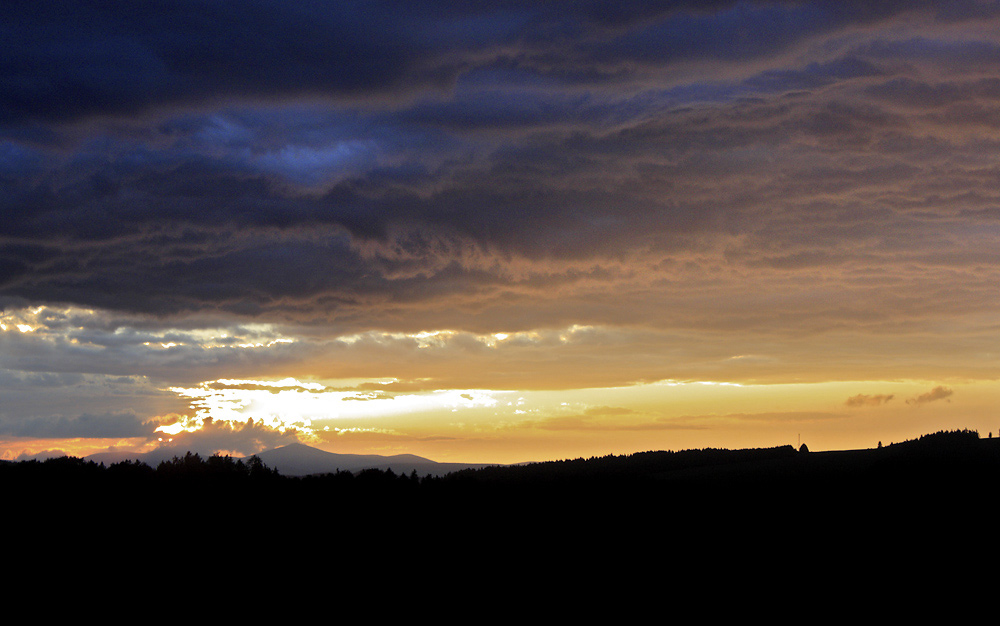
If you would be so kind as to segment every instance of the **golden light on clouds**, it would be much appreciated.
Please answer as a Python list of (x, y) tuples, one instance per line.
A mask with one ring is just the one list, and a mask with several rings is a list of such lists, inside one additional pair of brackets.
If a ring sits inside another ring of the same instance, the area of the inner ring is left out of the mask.
[[(73, 344), (81, 363), (104, 373), (86, 375), (20, 375), (14, 383), (46, 385), (53, 399), (66, 398), (59, 429), (28, 419), (17, 433), (85, 431), (103, 423), (118, 423), (123, 432), (146, 432), (145, 439), (128, 439), (137, 447), (245, 437), (245, 448), (296, 440), (337, 452), (418, 454), (445, 461), (521, 462), (527, 458), (622, 453), (640, 449), (779, 445), (803, 439), (814, 449), (863, 447), (919, 435), (921, 428), (972, 427), (988, 433), (1000, 426), (991, 423), (997, 399), (997, 381), (950, 377), (946, 379), (796, 380), (785, 373), (773, 382), (752, 379), (787, 357), (770, 345), (742, 351), (721, 349), (692, 373), (730, 373), (733, 379), (655, 377), (665, 354), (694, 348), (652, 333), (591, 325), (484, 333), (450, 330), (403, 332), (369, 331), (317, 340), (303, 330), (274, 324), (149, 330), (119, 323), (109, 327), (101, 313), (93, 310), (37, 307), (5, 311), (0, 332), (7, 358)], [(170, 353), (189, 379), (201, 373), (241, 373), (166, 385), (167, 378), (125, 376), (128, 369)], [(95, 407), (120, 396), (116, 412), (72, 419), (73, 411), (90, 411), (79, 403), (92, 396)], [(615, 385), (567, 385), (565, 380), (594, 381), (619, 380)], [(297, 372), (305, 368), (341, 375), (321, 378)], [(68, 438), (54, 437), (51, 448), (77, 446)], [(18, 455), (16, 437), (4, 447), (7, 455)], [(502, 386), (455, 385), (489, 381), (514, 383)], [(19, 399), (8, 393), (6, 405), (17, 410)], [(246, 376), (252, 372), (271, 371), (278, 376)], [(27, 394), (23, 409), (29, 412), (33, 396)], [(128, 412), (146, 406), (144, 417)]]
[[(872, 447), (879, 441), (901, 440), (919, 434), (918, 405), (955, 396), (955, 390), (921, 381), (899, 381), (750, 385), (716, 381), (661, 381), (624, 387), (563, 390), (434, 390), (415, 392), (386, 392), (374, 387), (390, 387), (400, 381), (304, 381), (288, 378), (279, 380), (220, 379), (189, 388), (174, 388), (170, 391), (190, 400), (194, 416), (157, 429), (162, 432), (197, 431), (205, 422), (256, 423), (281, 432), (294, 432), (301, 441), (337, 452), (417, 453), (451, 461), (487, 458), (492, 462), (520, 462), (526, 450), (542, 450), (558, 439), (566, 455), (588, 456), (637, 450), (706, 447), (706, 437), (716, 446), (745, 447), (780, 445), (805, 439), (813, 449)], [(936, 411), (934, 421), (953, 420), (955, 425), (974, 422), (987, 431), (998, 386), (993, 384), (971, 383), (957, 386), (965, 398), (962, 412)], [(883, 393), (853, 393), (874, 388)]]

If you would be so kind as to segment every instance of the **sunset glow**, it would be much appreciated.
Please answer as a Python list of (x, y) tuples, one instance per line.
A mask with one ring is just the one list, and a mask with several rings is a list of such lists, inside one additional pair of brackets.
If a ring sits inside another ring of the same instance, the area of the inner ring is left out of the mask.
[(1000, 2), (812, 2), (486, 3), (179, 3), (172, 9), (138, 4), (126, 15), (92, 3), (56, 2), (44, 12), (17, 1), (0, 18), (0, 29), (18, 49), (0, 69), (0, 381), (0, 458), (12, 459), (158, 449), (248, 455), (295, 441), (342, 454), (417, 454), (437, 461), (508, 463), (664, 449), (762, 447), (806, 443), (812, 450), (866, 448), (947, 428), (1000, 436)]

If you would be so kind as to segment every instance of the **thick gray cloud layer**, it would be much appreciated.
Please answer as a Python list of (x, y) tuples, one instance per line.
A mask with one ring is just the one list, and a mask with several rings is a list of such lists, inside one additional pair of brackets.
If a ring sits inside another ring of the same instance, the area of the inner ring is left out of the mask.
[[(775, 370), (801, 369), (822, 345), (841, 355), (844, 370), (880, 337), (881, 357), (903, 369), (914, 364), (907, 341), (971, 372), (986, 366), (980, 349), (998, 302), (1000, 42), (995, 2), (719, 2), (268, 2), (214, 3), (10, 2), (0, 18), (0, 38), (8, 44), (0, 73), (0, 307), (69, 303), (108, 311), (107, 329), (93, 329), (96, 344), (54, 339), (44, 347), (7, 354), (13, 371), (183, 376), (167, 352), (152, 360), (138, 345), (167, 342), (164, 329), (261, 321), (285, 324), (298, 339), (377, 331), (452, 329), (488, 333), (591, 325), (655, 333), (655, 342), (630, 338), (626, 381), (710, 367), (691, 356), (706, 348), (715, 360), (772, 351), (797, 355)], [(337, 342), (295, 347), (313, 365), (342, 349)], [(197, 349), (176, 360), (192, 364), (183, 377), (202, 372)], [(111, 341), (88, 370), (81, 365), (91, 346)], [(278, 345), (266, 363), (291, 363)], [(133, 333), (144, 323), (154, 335), (141, 341)]]
[(799, 44), (805, 38), (852, 25), (876, 22), (922, 6), (935, 7), (945, 17), (989, 9), (967, 3), (883, 2), (873, 7), (863, 2), (623, 2), (413, 2), (397, 1), (321, 3), (250, 0), (236, 7), (226, 2), (146, 2), (136, 6), (113, 2), (63, 2), (8, 2), (1, 34), (10, 45), (2, 70), (4, 119), (12, 122), (69, 120), (92, 115), (132, 115), (165, 106), (255, 98), (279, 100), (308, 96), (331, 98), (397, 98), (412, 92), (446, 88), (471, 75), (495, 82), (497, 74), (521, 81), (552, 79), (559, 83), (619, 81), (641, 75), (644, 68), (700, 59), (734, 61), (774, 54)]

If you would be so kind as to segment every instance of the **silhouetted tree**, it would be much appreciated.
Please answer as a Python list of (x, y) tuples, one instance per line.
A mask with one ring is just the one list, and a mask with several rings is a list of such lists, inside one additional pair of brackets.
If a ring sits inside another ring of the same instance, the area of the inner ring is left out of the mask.
[(260, 480), (262, 479), (275, 478), (279, 475), (278, 470), (269, 468), (257, 455), (253, 455), (248, 458), (246, 464), (248, 468), (248, 472), (251, 479)]

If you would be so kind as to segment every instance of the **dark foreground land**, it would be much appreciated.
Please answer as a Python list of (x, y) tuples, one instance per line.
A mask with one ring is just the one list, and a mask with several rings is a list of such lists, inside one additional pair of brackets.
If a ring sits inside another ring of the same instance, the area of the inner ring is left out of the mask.
[(296, 478), (284, 477), (254, 459), (188, 456), (151, 467), (134, 461), (106, 466), (71, 458), (40, 462), (0, 463), (5, 537), (30, 555), (44, 548), (47, 557), (75, 563), (103, 564), (117, 573), (133, 558), (153, 559), (176, 573), (198, 563), (228, 563), (278, 577), (304, 571), (335, 581), (370, 576), (387, 581), (447, 580), (474, 587), (486, 575), (493, 585), (528, 581), (541, 591), (553, 580), (572, 578), (578, 584), (597, 584), (655, 597), (676, 585), (699, 589), (752, 589), (754, 595), (817, 587), (820, 580), (853, 593), (880, 593), (889, 575), (926, 585), (994, 572), (998, 489), (1000, 485), (1000, 439), (981, 439), (975, 431), (941, 432), (879, 449), (829, 452), (799, 451), (790, 446), (764, 449), (663, 451), (462, 471), (436, 478), (374, 470)]
[(627, 517), (637, 522), (647, 519), (719, 518), (746, 514), (750, 511), (865, 516), (903, 514), (941, 515), (943, 510), (972, 515), (991, 506), (1000, 487), (1000, 439), (982, 439), (972, 430), (937, 433), (877, 449), (824, 452), (799, 451), (790, 446), (762, 449), (660, 451), (460, 471), (441, 477), (396, 474), (391, 470), (340, 472), (308, 477), (284, 477), (253, 457), (247, 460), (215, 456), (206, 459), (193, 454), (151, 467), (135, 461), (104, 465), (73, 458), (0, 463), (0, 484), (8, 510), (15, 507), (24, 514), (57, 512), (100, 516), (144, 513), (197, 515), (207, 520), (239, 513), (273, 523), (300, 514), (342, 519), (409, 517), (413, 514), (458, 519), (480, 516), (524, 516), (549, 519), (575, 515), (612, 522)]

